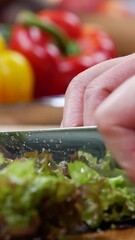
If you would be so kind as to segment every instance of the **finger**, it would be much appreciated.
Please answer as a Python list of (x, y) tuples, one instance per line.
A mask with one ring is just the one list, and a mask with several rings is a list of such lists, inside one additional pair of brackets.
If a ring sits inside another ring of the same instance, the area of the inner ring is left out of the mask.
[(122, 57), (106, 61), (99, 64), (81, 73), (73, 79), (69, 85), (69, 86), (65, 95), (65, 105), (63, 115), (62, 126), (66, 127), (73, 126), (79, 126), (83, 125), (83, 99), (85, 90), (89, 82), (90, 82), (104, 72), (118, 64), (122, 61), (123, 62), (127, 60), (125, 59), (131, 58), (132, 55), (128, 55), (130, 56)]
[(95, 113), (95, 117), (98, 128), (102, 135), (108, 147), (112, 152), (114, 156), (120, 165), (125, 168), (130, 178), (132, 178), (135, 182), (135, 76), (134, 76), (128, 80), (115, 90), (97, 109)]
[(105, 72), (104, 72), (97, 77), (97, 78), (92, 81), (90, 81), (85, 91), (84, 96), (84, 114), (83, 125), (95, 125), (94, 112), (95, 114), (96, 109), (109, 94), (122, 83), (127, 79), (133, 75), (135, 74), (135, 55), (129, 55), (131, 56), (116, 64), (111, 68), (110, 68)]

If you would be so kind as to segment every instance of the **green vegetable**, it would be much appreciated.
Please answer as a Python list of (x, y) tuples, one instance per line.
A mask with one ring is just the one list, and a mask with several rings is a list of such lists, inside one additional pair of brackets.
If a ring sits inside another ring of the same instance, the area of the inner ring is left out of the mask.
[(89, 154), (78, 151), (70, 163), (62, 162), (58, 164), (53, 160), (53, 156), (45, 150), (40, 154), (36, 151), (32, 153), (26, 153), (20, 158), (14, 160), (5, 158), (0, 154), (0, 181), (1, 185), (0, 192), (0, 239), (18, 239), (23, 236), (25, 240), (38, 237), (38, 239), (60, 239), (67, 234), (74, 234), (80, 231), (91, 230), (97, 230), (102, 227), (103, 223), (117, 224), (120, 221), (128, 219), (135, 219), (135, 187), (127, 178), (123, 170), (117, 166), (108, 152), (107, 152), (104, 160), (98, 160)]
[(8, 25), (4, 24), (0, 24), (0, 33), (4, 38), (7, 43), (9, 42), (10, 36), (12, 31), (12, 27)]

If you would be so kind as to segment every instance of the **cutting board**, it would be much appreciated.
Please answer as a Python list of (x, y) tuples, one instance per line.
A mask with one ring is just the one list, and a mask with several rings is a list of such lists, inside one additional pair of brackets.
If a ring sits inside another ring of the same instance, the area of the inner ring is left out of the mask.
[(62, 118), (63, 112), (63, 108), (59, 107), (48, 106), (48, 105), (36, 103), (32, 103), (30, 104), (26, 104), (18, 105), (20, 104), (15, 105), (11, 105), (1, 106), (0, 104), (0, 125), (10, 125), (11, 127), (15, 125), (44, 125), (42, 126), (49, 125), (60, 125)]
[(65, 240), (135, 240), (135, 228), (127, 228), (129, 229), (115, 230), (102, 231), (98, 233), (93, 233), (80, 235), (67, 237)]

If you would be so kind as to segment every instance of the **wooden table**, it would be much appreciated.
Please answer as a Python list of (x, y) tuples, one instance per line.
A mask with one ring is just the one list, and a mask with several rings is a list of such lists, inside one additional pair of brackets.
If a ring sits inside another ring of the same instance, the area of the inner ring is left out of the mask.
[(135, 228), (128, 228), (130, 229), (120, 230), (112, 230), (96, 233), (87, 234), (75, 236), (70, 236), (64, 239), (67, 240), (135, 240)]
[(63, 108), (61, 107), (56, 107), (50, 106), (40, 103), (33, 103), (29, 104), (25, 104), (11, 105), (6, 105), (0, 106), (0, 128), (5, 125), (10, 126), (12, 129), (12, 125), (20, 125), (22, 128), (22, 126), (31, 125), (30, 128), (33, 124), (33, 129), (34, 127), (34, 126), (38, 125), (37, 127), (49, 125), (60, 125), (62, 118), (63, 112)]
[(4, 124), (0, 125), (0, 131), (16, 131), (25, 130), (23, 131), (28, 130), (36, 130), (43, 129), (54, 128), (58, 128), (61, 126), (59, 125), (21, 125), (23, 124), (15, 125), (17, 124), (13, 125), (9, 125), (11, 124), (3, 125)]

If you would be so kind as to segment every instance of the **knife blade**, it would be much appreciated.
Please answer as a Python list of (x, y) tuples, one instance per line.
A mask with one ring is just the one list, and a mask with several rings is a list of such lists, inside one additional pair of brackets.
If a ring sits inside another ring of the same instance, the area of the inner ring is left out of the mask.
[(90, 153), (98, 158), (103, 158), (105, 154), (105, 147), (104, 143), (100, 134), (95, 126), (91, 127), (86, 127), (64, 128), (55, 128), (40, 130), (14, 131), (0, 131), (0, 149), (5, 149), (5, 151), (9, 153), (13, 158), (21, 156), (24, 152), (37, 150), (38, 152), (42, 152), (43, 148), (47, 150), (53, 154), (53, 157), (56, 162), (65, 161), (70, 161), (71, 155), (78, 151), (84, 151)]

